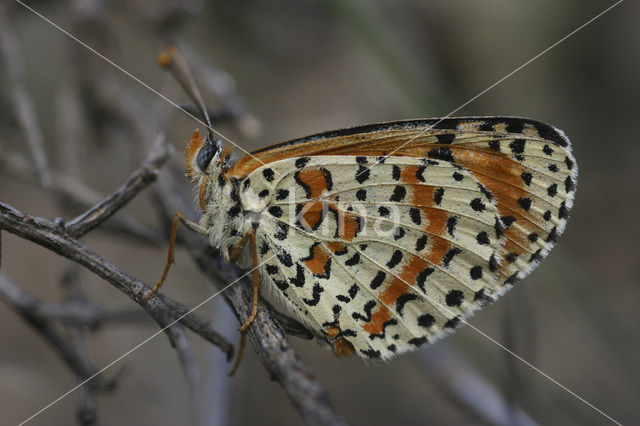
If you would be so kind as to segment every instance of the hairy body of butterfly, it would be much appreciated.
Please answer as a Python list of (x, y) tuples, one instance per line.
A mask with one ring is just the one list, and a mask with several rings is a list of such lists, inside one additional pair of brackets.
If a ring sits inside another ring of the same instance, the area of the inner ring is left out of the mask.
[(321, 340), (331, 344), (336, 355), (357, 354), (366, 358), (386, 358), (430, 343), (454, 329), (473, 312), (498, 297), (527, 274), (547, 255), (564, 229), (575, 191), (577, 168), (568, 140), (560, 130), (534, 120), (502, 117), (479, 117), (404, 121), (371, 125), (324, 133), (264, 148), (234, 163), (218, 141), (204, 141), (196, 130), (187, 148), (185, 158), (188, 178), (199, 187), (199, 199), (203, 214), (198, 225), (184, 220), (190, 228), (207, 235), (229, 260), (258, 267), (253, 280), (275, 293)]

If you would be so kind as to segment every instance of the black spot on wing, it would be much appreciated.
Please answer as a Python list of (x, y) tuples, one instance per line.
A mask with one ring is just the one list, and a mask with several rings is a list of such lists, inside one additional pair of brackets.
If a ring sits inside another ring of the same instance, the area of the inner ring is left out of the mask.
[(424, 337), (419, 337), (410, 339), (408, 342), (410, 344), (415, 347), (419, 347), (423, 346), (428, 343), (428, 342), (427, 338), (423, 336)]
[(457, 328), (460, 324), (460, 318), (457, 316), (449, 320), (445, 323), (443, 327), (446, 328)]
[(435, 270), (435, 269), (431, 267), (427, 267), (417, 275), (416, 280), (416, 285), (423, 291), (421, 292), (425, 292), (425, 283), (428, 276), (432, 274)]
[(514, 139), (509, 145), (510, 149), (513, 154), (520, 154), (524, 153), (525, 145), (525, 140), (523, 139)]
[(292, 267), (293, 266), (293, 262), (291, 257), (289, 253), (285, 252), (281, 252), (277, 254), (278, 261), (279, 260), (284, 266), (288, 267)]
[(345, 261), (345, 264), (348, 266), (353, 266), (357, 265), (360, 261), (360, 255), (357, 251), (352, 257)]
[(266, 254), (269, 250), (269, 246), (267, 242), (263, 240), (261, 243), (259, 251), (260, 255), (262, 255)]
[(371, 282), (370, 284), (370, 288), (375, 290), (376, 289), (383, 283), (386, 277), (386, 273), (382, 272), (383, 271), (378, 271), (378, 272)]
[(320, 295), (324, 290), (322, 286), (319, 283), (315, 283), (313, 287), (312, 296), (312, 298), (303, 298), (302, 301), (309, 306), (317, 306), (320, 301)]
[(565, 191), (568, 193), (573, 192), (575, 189), (575, 184), (571, 176), (567, 176), (567, 177), (565, 180)]
[(397, 325), (398, 321), (394, 318), (391, 318), (383, 323), (382, 326), (382, 330), (380, 334), (370, 334), (369, 337), (372, 340), (376, 338), (384, 339), (385, 337), (385, 328), (391, 325)]
[(454, 133), (451, 133), (447, 134), (440, 134), (436, 135), (437, 141), (437, 143), (442, 144), (452, 144), (455, 139), (456, 135)]
[(279, 268), (277, 266), (269, 264), (268, 263), (265, 267), (267, 274), (272, 275), (274, 275), (278, 273), (279, 272)]
[(310, 158), (308, 157), (300, 157), (302, 158), (298, 158), (295, 162), (295, 166), (298, 168), (302, 168), (305, 167), (310, 160)]
[(266, 168), (264, 169), (263, 169), (262, 173), (264, 177), (268, 182), (272, 182), (274, 178), (274, 171), (270, 168)]
[(269, 214), (277, 218), (279, 218), (281, 217), (283, 213), (282, 209), (278, 206), (270, 206), (268, 210)]
[(491, 201), (493, 199), (493, 195), (483, 184), (479, 183), (478, 182), (478, 186), (480, 190), (485, 196), (487, 199)]
[(369, 179), (370, 175), (370, 170), (368, 167), (361, 165), (358, 169), (355, 175), (355, 179), (358, 183), (362, 184)]
[(290, 283), (297, 287), (303, 287), (306, 281), (303, 266), (298, 263), (296, 263), (296, 277), (292, 278), (289, 279)]
[(561, 219), (567, 219), (568, 217), (568, 210), (564, 201), (560, 205), (558, 217)]
[(557, 229), (555, 225), (551, 230), (545, 241), (549, 243), (556, 243), (558, 239)]
[(435, 322), (435, 318), (430, 314), (424, 314), (419, 317), (417, 321), (419, 326), (429, 329)]
[(406, 194), (406, 190), (405, 186), (397, 185), (394, 189), (392, 194), (390, 198), (390, 201), (396, 202), (400, 202), (405, 198)]
[(427, 152), (427, 156), (431, 158), (451, 162), (455, 162), (453, 157), (451, 148), (443, 147), (436, 147), (431, 149), (431, 150)]
[(477, 280), (483, 277), (483, 271), (481, 266), (475, 266), (470, 269), (470, 276), (473, 280)]
[(525, 197), (518, 199), (518, 203), (523, 210), (527, 211), (530, 209), (531, 205), (531, 199), (527, 197)]
[(470, 205), (474, 211), (481, 212), (482, 212), (486, 210), (486, 206), (482, 201), (480, 198), (474, 198), (470, 203)]
[(381, 355), (380, 351), (372, 349), (361, 349), (360, 351), (363, 356), (367, 358), (376, 359), (380, 358), (382, 356)]
[(392, 176), (393, 180), (399, 180), (401, 176), (401, 170), (399, 166), (397, 165), (393, 165), (392, 170)]
[(416, 240), (415, 250), (419, 253), (421, 251), (425, 249), (428, 240), (428, 236), (425, 234), (424, 233), (421, 237)]
[(353, 298), (355, 297), (358, 292), (359, 288), (360, 287), (356, 284), (353, 284), (350, 288), (348, 292), (350, 297)]
[(452, 307), (457, 307), (461, 305), (463, 301), (464, 297), (464, 293), (462, 291), (458, 290), (450, 290), (447, 294), (445, 298), (445, 299), (447, 306)]
[(398, 265), (402, 260), (403, 256), (401, 251), (399, 250), (395, 250), (391, 258), (387, 263), (386, 266), (391, 269)]
[(503, 224), (505, 229), (507, 229), (517, 220), (512, 216), (503, 216), (501, 218), (502, 224)]
[(572, 170), (574, 165), (574, 163), (569, 157), (565, 157), (565, 163), (568, 169), (568, 170)]
[(372, 319), (371, 318), (372, 309), (376, 306), (377, 302), (373, 300), (369, 300), (371, 301), (366, 302), (363, 308), (364, 312), (364, 315), (358, 312), (354, 312), (351, 317), (356, 320), (363, 320), (364, 322), (368, 322)]
[(476, 235), (476, 241), (481, 245), (488, 245), (490, 242), (488, 235), (485, 231), (482, 231)]
[(409, 212), (410, 217), (413, 223), (417, 225), (421, 225), (421, 215), (420, 210), (414, 207), (412, 207)]
[(276, 231), (274, 235), (274, 238), (281, 241), (285, 240), (287, 237), (289, 226), (288, 224), (277, 221), (275, 224)]
[(450, 216), (447, 220), (446, 224), (448, 232), (453, 238), (454, 236), (455, 229), (457, 225), (458, 217), (456, 216)]
[(553, 141), (556, 144), (563, 147), (567, 147), (567, 142), (565, 138), (554, 128), (544, 123), (534, 121), (530, 120), (538, 132), (539, 136), (545, 139)]
[(445, 267), (448, 267), (450, 263), (456, 255), (457, 255), (463, 252), (460, 248), (453, 248), (449, 250), (448, 250), (445, 254), (442, 261), (442, 265)]
[(442, 201), (444, 194), (444, 189), (440, 187), (435, 192), (433, 197), (435, 205), (440, 205)]
[(276, 200), (280, 200), (278, 201), (285, 199), (289, 196), (289, 191), (286, 189), (278, 189), (278, 190), (276, 193)]
[(496, 272), (498, 268), (498, 263), (494, 255), (493, 254), (490, 256), (489, 263), (489, 268), (490, 272)]
[(412, 293), (405, 293), (400, 295), (396, 301), (396, 310), (400, 316), (402, 316), (404, 307), (409, 301), (415, 300), (419, 300), (419, 298), (416, 294)]

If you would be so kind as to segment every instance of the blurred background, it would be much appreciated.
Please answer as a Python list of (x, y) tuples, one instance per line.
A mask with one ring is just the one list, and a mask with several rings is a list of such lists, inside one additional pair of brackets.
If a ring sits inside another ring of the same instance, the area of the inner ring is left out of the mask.
[[(27, 4), (178, 104), (189, 100), (156, 64), (155, 55), (171, 40), (181, 47), (211, 108), (224, 108), (217, 129), (247, 150), (321, 131), (379, 121), (444, 116), (611, 5), (613, 1), (576, 0), (531, 2), (502, 0), (372, 1), (118, 1), (31, 1)], [(576, 201), (568, 227), (558, 245), (534, 273), (472, 319), (472, 324), (625, 425), (640, 422), (640, 335), (639, 190), (640, 4), (626, 1), (454, 114), (528, 116), (563, 129), (572, 141), (580, 172)], [(81, 210), (77, 199), (97, 200), (119, 186), (144, 157), (156, 134), (164, 132), (177, 149), (171, 167), (180, 168), (181, 152), (192, 130), (203, 127), (18, 3), (4, 2), (2, 6), (0, 85), (0, 200), (28, 213), (49, 218), (71, 218)], [(353, 424), (606, 424), (610, 421), (472, 329), (465, 326), (442, 342), (377, 366), (355, 358), (339, 360), (313, 342), (291, 338), (300, 355), (330, 392), (334, 406)], [(218, 349), (192, 336), (201, 379), (192, 394), (165, 335), (159, 335), (107, 372), (107, 376), (125, 368), (116, 391), (97, 397), (97, 415), (101, 424), (299, 424), (301, 419), (278, 384), (271, 381), (249, 347), (236, 377), (225, 379), (229, 368)], [(109, 321), (88, 335), (87, 343), (96, 366), (104, 366), (158, 329), (131, 301), (93, 274), (73, 267), (52, 252), (2, 232), (2, 274), (44, 301), (57, 302), (70, 296), (64, 284), (73, 275), (86, 298), (107, 309), (124, 312), (121, 320)], [(10, 309), (0, 303), (0, 424), (17, 424), (73, 386), (76, 380), (48, 345)], [(117, 231), (117, 226), (89, 234), (83, 241), (121, 269), (150, 284), (159, 277), (166, 254), (164, 241), (169, 229), (158, 219), (149, 195), (142, 193), (122, 213), (142, 229), (139, 238)], [(192, 307), (215, 290), (181, 251), (163, 291)], [(78, 395), (72, 394), (30, 422), (35, 425), (72, 425)], [(231, 341), (238, 341), (237, 323), (222, 300), (215, 300), (198, 310), (218, 322)], [(37, 122), (25, 127), (16, 92), (28, 93)], [(72, 179), (67, 200), (44, 185), (58, 175)], [(34, 159), (28, 140), (41, 140), (47, 158)], [(41, 136), (25, 133), (26, 127), (40, 129)], [(46, 162), (54, 177), (41, 173)]]

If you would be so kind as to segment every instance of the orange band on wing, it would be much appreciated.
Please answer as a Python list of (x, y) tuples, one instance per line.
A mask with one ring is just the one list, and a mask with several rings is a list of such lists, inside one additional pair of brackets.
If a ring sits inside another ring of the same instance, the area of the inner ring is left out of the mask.
[(320, 244), (316, 243), (311, 250), (311, 253), (308, 259), (303, 261), (307, 268), (314, 274), (319, 276), (324, 274), (328, 268), (328, 264), (330, 260), (330, 257), (328, 252), (322, 248)]

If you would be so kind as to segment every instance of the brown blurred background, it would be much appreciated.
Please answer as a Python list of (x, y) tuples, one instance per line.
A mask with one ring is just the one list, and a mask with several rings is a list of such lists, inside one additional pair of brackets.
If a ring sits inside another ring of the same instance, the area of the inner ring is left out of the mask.
[[(65, 2), (33, 1), (28, 4), (170, 98), (185, 103), (187, 98), (155, 64), (155, 55), (169, 39), (177, 42), (194, 68), (208, 103), (214, 107), (225, 97), (211, 95), (208, 84), (231, 91), (232, 103), (261, 121), (262, 134), (226, 124), (217, 128), (247, 150), (311, 133), (371, 122), (445, 115), (614, 3), (582, 0), (524, 2), (503, 0), (415, 1), (321, 1), (167, 2), (90, 0)], [(620, 422), (628, 424), (640, 423), (640, 344), (639, 190), (640, 6), (627, 0), (454, 115), (507, 115), (532, 117), (563, 129), (571, 139), (580, 170), (576, 203), (564, 237), (537, 270), (499, 301), (473, 317), (473, 324)], [(25, 87), (32, 96), (50, 165), (106, 195), (122, 183), (143, 157), (151, 141), (141, 139), (162, 131), (178, 148), (173, 163), (180, 168), (180, 152), (197, 123), (17, 3), (7, 2), (6, 15), (24, 62)], [(470, 369), (539, 424), (608, 424), (607, 419), (467, 326), (436, 345), (377, 366), (355, 359), (336, 359), (313, 342), (292, 338), (294, 344), (331, 394), (334, 405), (352, 424), (492, 424), (455, 399), (434, 374), (438, 357), (454, 358), (462, 370)], [(127, 366), (118, 391), (98, 398), (101, 424), (299, 424), (301, 420), (278, 384), (272, 382), (249, 348), (238, 374), (230, 381), (220, 380), (230, 367), (222, 362), (219, 350), (192, 336), (201, 375), (197, 393), (191, 397), (174, 352), (161, 334), (111, 369)], [(74, 378), (47, 345), (9, 309), (0, 304), (0, 424), (17, 424), (73, 386)], [(68, 264), (52, 252), (2, 232), (2, 272), (41, 299), (55, 301), (61, 298), (60, 280)], [(165, 250), (96, 231), (83, 240), (110, 261), (149, 284), (156, 280), (164, 263)], [(34, 215), (71, 218), (74, 214), (34, 183), (35, 169), (25, 178), (0, 172), (0, 200)], [(91, 350), (97, 366), (105, 365), (157, 330), (155, 323), (140, 321), (107, 324), (91, 336)], [(13, 83), (5, 61), (0, 63), (0, 153), (18, 153), (29, 159), (29, 150), (15, 116), (11, 91)], [(182, 251), (163, 291), (193, 306), (214, 291)], [(106, 307), (132, 307), (132, 302), (93, 274), (79, 272), (88, 297)], [(75, 421), (73, 393), (32, 421), (34, 425), (66, 425)], [(163, 233), (148, 196), (143, 193), (124, 209), (127, 214)], [(239, 337), (223, 303), (215, 300), (198, 311), (217, 318), (233, 342)], [(122, 112), (144, 115), (148, 128), (130, 129)], [(82, 99), (80, 111), (70, 114), (69, 92)], [(216, 67), (227, 72), (235, 81), (213, 71)], [(78, 143), (69, 150), (70, 132)]]

